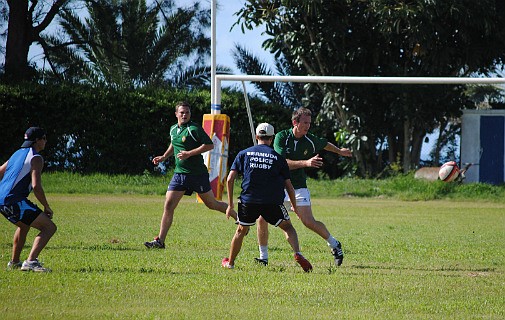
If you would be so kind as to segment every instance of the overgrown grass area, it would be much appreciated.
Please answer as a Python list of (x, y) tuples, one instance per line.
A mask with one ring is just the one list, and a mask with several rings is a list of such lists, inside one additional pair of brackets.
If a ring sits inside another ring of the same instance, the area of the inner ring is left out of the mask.
[[(328, 198), (353, 197), (362, 198), (383, 198), (414, 201), (451, 199), (460, 200), (471, 200), (501, 202), (505, 202), (505, 185), (497, 186), (479, 183), (464, 184), (450, 183), (439, 181), (432, 182), (423, 180), (414, 179), (412, 175), (399, 175), (399, 176), (383, 180), (350, 178), (333, 180), (315, 179), (308, 180), (310, 190), (313, 197)], [(50, 191), (56, 193), (75, 194), (130, 194), (163, 195), (172, 175), (158, 175), (146, 174), (141, 176), (121, 175), (107, 175), (101, 174), (83, 175), (68, 173), (44, 173), (43, 178), (44, 186)], [(237, 188), (241, 182), (237, 181)]]
[[(345, 254), (344, 264), (338, 268), (333, 265), (332, 257), (324, 240), (308, 229), (292, 214), (292, 220), (299, 237), (303, 253), (314, 266), (313, 272), (307, 275), (294, 261), (288, 244), (280, 230), (270, 227), (270, 266), (264, 267), (253, 262), (258, 253), (254, 227), (246, 238), (234, 270), (222, 269), (219, 262), (227, 255), (236, 226), (222, 214), (208, 209), (191, 197), (184, 197), (176, 211), (173, 224), (168, 236), (165, 250), (148, 250), (142, 245), (158, 233), (168, 177), (151, 177), (86, 176), (63, 174), (43, 174), (43, 180), (47, 195), (55, 212), (54, 219), (59, 229), (39, 258), (53, 273), (40, 274), (0, 270), (1, 319), (322, 319), (505, 319), (505, 202), (496, 196), (504, 192), (502, 187), (492, 187), (493, 194), (478, 198), (472, 191), (470, 197), (464, 197), (461, 186), (438, 183), (422, 185), (407, 177), (391, 181), (339, 180), (333, 182), (311, 180), (314, 213), (342, 243)], [(4, 219), (0, 226), (0, 263), (6, 265), (10, 258), (14, 227)], [(431, 195), (447, 190), (443, 200), (423, 201), (422, 190), (431, 186)], [(25, 259), (36, 233), (33, 229), (22, 254)]]

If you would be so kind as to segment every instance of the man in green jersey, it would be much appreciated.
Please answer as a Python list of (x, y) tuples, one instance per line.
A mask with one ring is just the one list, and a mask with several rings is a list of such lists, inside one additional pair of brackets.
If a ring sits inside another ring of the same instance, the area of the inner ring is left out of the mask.
[[(352, 153), (349, 149), (337, 147), (324, 138), (318, 137), (308, 132), (311, 125), (311, 110), (302, 107), (293, 112), (292, 119), (293, 128), (284, 130), (277, 134), (274, 141), (274, 147), (275, 151), (284, 156), (287, 160), (291, 175), (291, 179), (296, 195), (296, 200), (297, 214), (299, 218), (305, 226), (319, 235), (325, 240), (330, 248), (336, 264), (338, 267), (342, 264), (344, 256), (340, 242), (334, 238), (323, 223), (315, 219), (311, 207), (310, 193), (307, 187), (305, 168), (321, 168), (323, 164), (323, 160), (318, 153), (323, 149), (346, 157), (351, 157)], [(268, 264), (268, 223), (260, 217), (258, 220), (257, 230), (260, 253), (260, 257), (255, 259), (260, 263), (265, 265)], [(289, 202), (289, 197), (284, 200)]]
[[(175, 114), (178, 122), (170, 128), (171, 143), (163, 155), (154, 157), (153, 162), (156, 165), (174, 155), (176, 165), (173, 176), (167, 189), (163, 215), (161, 221), (159, 235), (152, 240), (143, 244), (148, 248), (165, 248), (165, 240), (169, 229), (173, 220), (174, 211), (180, 201), (184, 195), (190, 195), (194, 192), (197, 192), (201, 199), (209, 209), (215, 210), (225, 213), (228, 207), (226, 203), (216, 200), (210, 186), (208, 170), (204, 163), (202, 153), (212, 150), (214, 146), (212, 141), (200, 125), (195, 122), (190, 120), (191, 114), (190, 105), (186, 102), (181, 102), (177, 104)], [(237, 216), (235, 211), (231, 211), (230, 216), (236, 220)]]

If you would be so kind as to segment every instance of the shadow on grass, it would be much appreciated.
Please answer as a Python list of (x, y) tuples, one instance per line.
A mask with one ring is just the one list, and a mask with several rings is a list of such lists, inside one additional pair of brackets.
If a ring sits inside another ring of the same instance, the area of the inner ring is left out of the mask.
[[(469, 268), (449, 267), (431, 268), (427, 267), (423, 268), (414, 268), (395, 266), (388, 266), (366, 265), (354, 265), (346, 268), (355, 269), (371, 270), (390, 271), (400, 271), (423, 272), (433, 272), (437, 273), (456, 272), (465, 272), (484, 273), (488, 273), (495, 272), (497, 268)], [(330, 274), (335, 272), (338, 268), (332, 266), (328, 268)], [(447, 276), (452, 276), (447, 274), (443, 274)]]

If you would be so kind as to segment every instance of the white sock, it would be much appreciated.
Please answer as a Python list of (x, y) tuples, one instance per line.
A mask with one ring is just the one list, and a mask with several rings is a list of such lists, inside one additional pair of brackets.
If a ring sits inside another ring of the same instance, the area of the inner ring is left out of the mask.
[(268, 260), (268, 246), (259, 246), (259, 249), (260, 255), (259, 259), (266, 260)]
[(333, 248), (337, 248), (338, 242), (331, 234), (327, 240), (326, 240), (329, 247)]

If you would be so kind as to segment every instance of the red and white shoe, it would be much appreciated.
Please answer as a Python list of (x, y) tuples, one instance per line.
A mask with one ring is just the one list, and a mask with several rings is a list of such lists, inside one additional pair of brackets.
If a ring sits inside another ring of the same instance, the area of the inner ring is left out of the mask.
[(313, 268), (310, 262), (302, 255), (298, 253), (295, 253), (294, 258), (296, 262), (300, 265), (305, 272), (309, 272), (312, 271)]
[(223, 258), (222, 261), (222, 266), (223, 268), (232, 269), (234, 268), (234, 265), (230, 265), (229, 260), (229, 258)]

